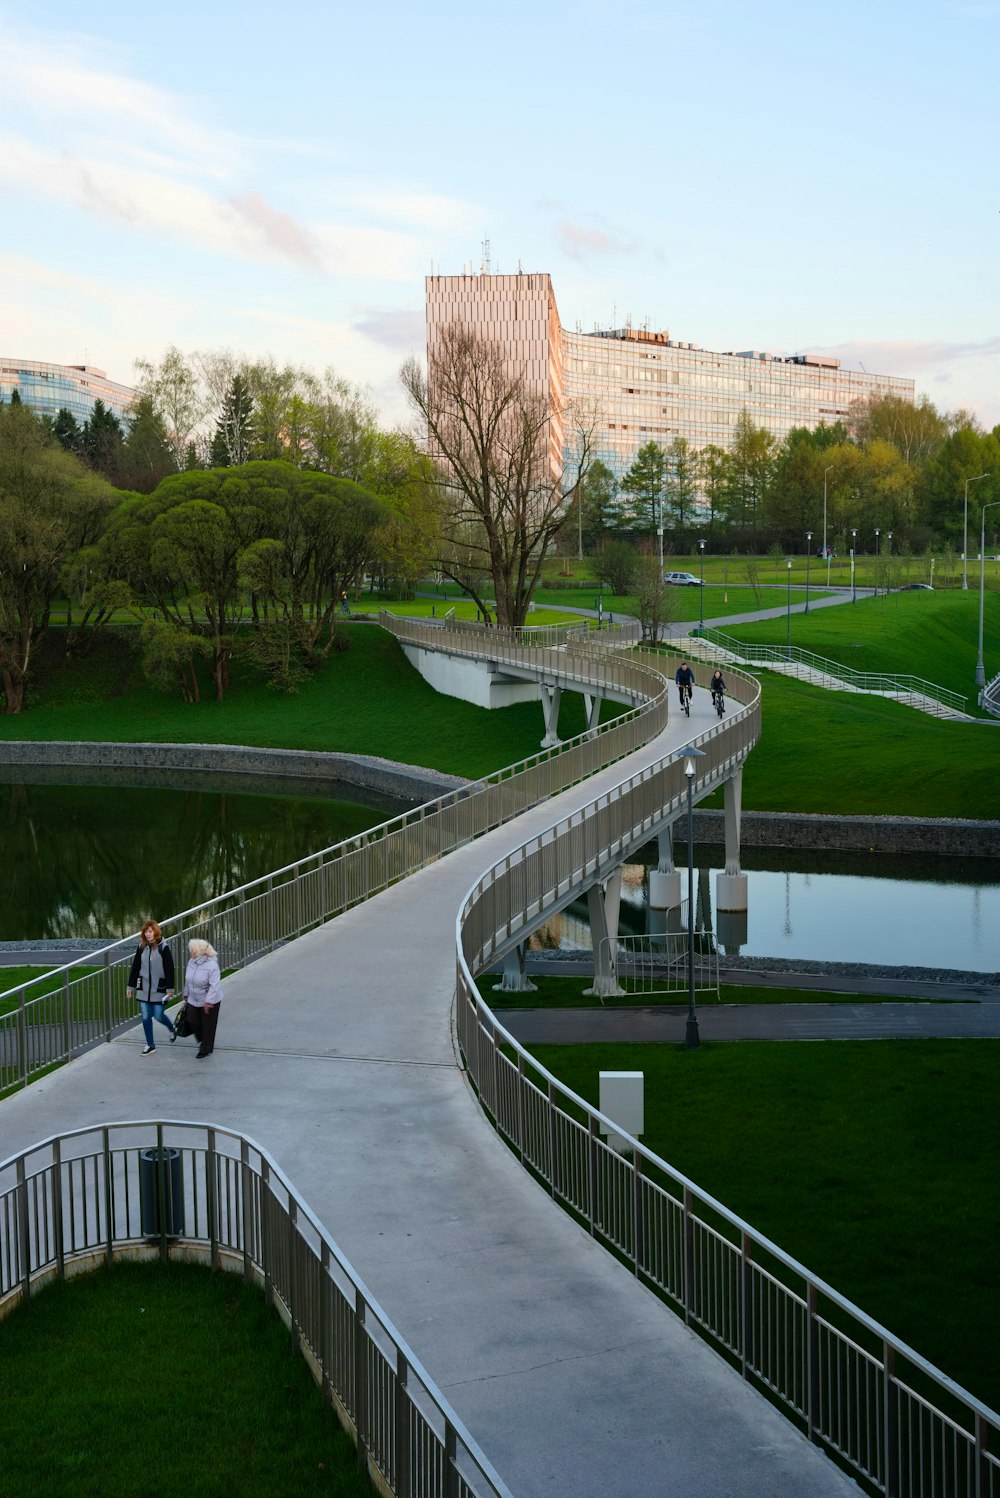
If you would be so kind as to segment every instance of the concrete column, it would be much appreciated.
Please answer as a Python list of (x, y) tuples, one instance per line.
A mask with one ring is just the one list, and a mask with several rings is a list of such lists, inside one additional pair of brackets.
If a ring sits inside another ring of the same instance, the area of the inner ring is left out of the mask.
[(621, 872), (620, 867), (602, 884), (596, 883), (587, 889), (588, 909), (594, 954), (595, 974), (593, 986), (584, 992), (590, 995), (605, 996), (617, 996), (624, 992), (617, 982), (617, 944), (620, 904)]
[(681, 906), (681, 876), (674, 863), (673, 850), (673, 823), (669, 825), (658, 834), (658, 868), (649, 872), (649, 906), (651, 911), (665, 911)]
[(742, 769), (724, 783), (725, 846), (726, 859), (725, 872), (717, 876), (717, 908), (720, 918), (723, 913), (744, 912), (748, 910), (747, 880), (740, 870), (740, 823), (742, 792)]
[(601, 704), (603, 699), (600, 694), (584, 692), (583, 696), (585, 709), (587, 731), (593, 733), (598, 729)]
[(526, 975), (525, 943), (521, 943), (504, 957), (503, 978), (501, 983), (493, 985), (493, 991), (522, 992), (536, 991), (537, 987)]
[(561, 687), (557, 685), (550, 685), (543, 682), (540, 686), (540, 690), (546, 731), (541, 743), (542, 748), (556, 747), (561, 741), (558, 734), (558, 724), (561, 695)]

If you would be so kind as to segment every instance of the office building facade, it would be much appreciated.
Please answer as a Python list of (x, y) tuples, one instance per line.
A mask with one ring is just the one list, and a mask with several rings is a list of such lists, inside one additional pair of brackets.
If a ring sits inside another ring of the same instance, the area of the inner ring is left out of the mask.
[(67, 409), (81, 426), (88, 419), (98, 398), (121, 419), (126, 417), (137, 396), (135, 389), (109, 379), (103, 370), (87, 365), (64, 365), (0, 356), (0, 399), (7, 403), (16, 389), (22, 402), (39, 414), (54, 418), (60, 409)]
[(781, 441), (795, 427), (811, 428), (845, 419), (852, 401), (891, 394), (913, 403), (913, 380), (843, 369), (837, 359), (812, 354), (778, 355), (756, 351), (716, 352), (670, 338), (668, 332), (628, 326), (588, 333), (566, 331), (561, 325), (551, 281), (545, 274), (495, 275), (487, 273), (428, 277), (426, 293), (428, 360), (430, 368), (442, 327), (459, 320), (507, 348), (532, 390), (547, 394), (552, 404), (552, 442), (569, 462), (575, 452), (577, 418), (594, 429), (593, 453), (622, 478), (643, 445), (653, 440), (665, 448), (679, 436), (699, 450), (711, 445), (729, 449), (742, 412)]

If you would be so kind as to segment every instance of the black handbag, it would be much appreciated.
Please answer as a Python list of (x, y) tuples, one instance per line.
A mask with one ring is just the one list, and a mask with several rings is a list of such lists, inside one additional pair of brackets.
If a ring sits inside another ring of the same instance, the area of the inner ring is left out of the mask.
[(193, 1033), (188, 1019), (186, 1001), (181, 1005), (173, 1019), (174, 1028), (178, 1037), (183, 1038), (190, 1036)]

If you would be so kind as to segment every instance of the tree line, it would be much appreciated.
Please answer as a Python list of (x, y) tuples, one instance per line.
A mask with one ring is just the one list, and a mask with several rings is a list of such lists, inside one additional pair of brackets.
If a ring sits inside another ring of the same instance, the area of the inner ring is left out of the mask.
[[(895, 547), (921, 553), (935, 548), (961, 550), (965, 529), (966, 484), (969, 480), (969, 553), (978, 553), (980, 506), (1000, 497), (1000, 426), (987, 433), (969, 412), (940, 413), (926, 397), (911, 405), (894, 394), (854, 403), (846, 421), (793, 430), (782, 442), (753, 422), (745, 410), (738, 419), (730, 450), (710, 445), (699, 451), (679, 436), (665, 447), (651, 441), (643, 446), (620, 483), (606, 463), (592, 462), (582, 484), (573, 531), (581, 531), (585, 549), (594, 550), (611, 538), (650, 539), (661, 524), (675, 551), (690, 552), (704, 538), (710, 551), (722, 548), (764, 552), (774, 545), (796, 554), (821, 544), (825, 492), (827, 543), (845, 553), (853, 543), (858, 551), (876, 551), (875, 530), (892, 531)], [(1000, 522), (986, 528), (992, 543)]]

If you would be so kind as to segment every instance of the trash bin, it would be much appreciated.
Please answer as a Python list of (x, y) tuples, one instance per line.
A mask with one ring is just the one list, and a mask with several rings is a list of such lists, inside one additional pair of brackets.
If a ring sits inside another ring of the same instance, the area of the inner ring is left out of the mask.
[(145, 1237), (159, 1237), (163, 1231), (169, 1237), (180, 1237), (184, 1232), (183, 1171), (180, 1148), (150, 1148), (139, 1151), (139, 1186), (141, 1231)]

